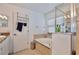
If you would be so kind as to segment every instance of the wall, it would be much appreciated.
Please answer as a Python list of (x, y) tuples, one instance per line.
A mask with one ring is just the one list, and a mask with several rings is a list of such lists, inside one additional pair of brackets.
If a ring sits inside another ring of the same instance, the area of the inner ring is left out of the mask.
[(40, 13), (37, 13), (33, 16), (35, 16), (34, 25), (34, 34), (41, 34), (46, 33), (46, 27), (44, 15)]
[[(44, 14), (46, 20), (46, 31), (50, 33), (53, 32), (54, 33), (55, 32), (55, 8), (49, 12)], [(52, 26), (49, 26), (49, 25), (52, 25)], [(51, 22), (53, 22), (51, 23)], [(50, 23), (50, 24), (49, 24)], [(48, 26), (49, 26), (49, 27)]]

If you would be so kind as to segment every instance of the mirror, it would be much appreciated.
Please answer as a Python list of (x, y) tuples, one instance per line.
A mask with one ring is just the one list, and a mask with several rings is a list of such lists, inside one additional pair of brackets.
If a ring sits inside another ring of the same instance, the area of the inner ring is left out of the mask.
[(0, 14), (0, 27), (8, 27), (8, 17), (4, 15)]

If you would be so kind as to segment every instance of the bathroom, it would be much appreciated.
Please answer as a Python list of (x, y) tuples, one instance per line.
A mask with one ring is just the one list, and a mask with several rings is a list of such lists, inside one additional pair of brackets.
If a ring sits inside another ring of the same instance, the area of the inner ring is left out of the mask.
[[(77, 54), (79, 53), (77, 52), (75, 51), (77, 50), (78, 51), (79, 49), (76, 49), (76, 45), (77, 44), (76, 41), (77, 40), (76, 37), (78, 33), (77, 32), (78, 30), (77, 29), (78, 17), (77, 17), (79, 13), (78, 8), (79, 8), (79, 4), (71, 3), (38, 3), (34, 4), (30, 3), (18, 3), (20, 4), (16, 3), (5, 3), (7, 4), (3, 3), (5, 4), (0, 4), (0, 19), (2, 19), (0, 23), (0, 31), (1, 37), (5, 38), (3, 37), (5, 36), (1, 36), (4, 35), (8, 36), (8, 43), (6, 48), (7, 50), (6, 49), (6, 54), (13, 55), (56, 55), (54, 54), (59, 55), (70, 55), (78, 53)], [(5, 55), (4, 50), (2, 53), (2, 46), (0, 49), (0, 53), (1, 55)], [(4, 44), (0, 44), (0, 46), (2, 45)]]

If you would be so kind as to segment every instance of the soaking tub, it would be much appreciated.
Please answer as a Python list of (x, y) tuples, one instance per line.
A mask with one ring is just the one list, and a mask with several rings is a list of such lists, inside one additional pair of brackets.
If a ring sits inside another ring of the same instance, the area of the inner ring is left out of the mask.
[(39, 38), (34, 40), (37, 42), (38, 42), (43, 45), (49, 48), (51, 48), (52, 40), (51, 38)]

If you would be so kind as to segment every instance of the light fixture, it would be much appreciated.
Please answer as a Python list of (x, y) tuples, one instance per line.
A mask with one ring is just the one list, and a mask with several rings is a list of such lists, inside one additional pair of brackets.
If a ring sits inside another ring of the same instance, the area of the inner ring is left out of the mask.
[(5, 19), (3, 15), (2, 18), (3, 19)]
[(0, 18), (3, 18), (2, 14), (1, 16), (0, 14)]
[(4, 16), (4, 19), (7, 20), (7, 16)]
[(7, 20), (8, 19), (7, 16), (4, 16), (0, 14), (0, 19), (3, 19)]

